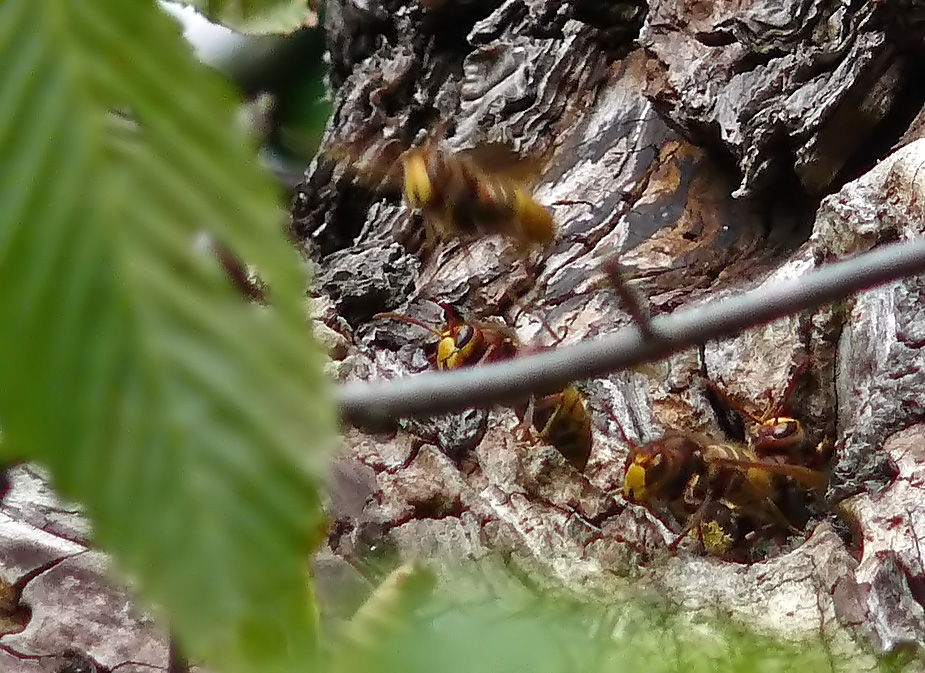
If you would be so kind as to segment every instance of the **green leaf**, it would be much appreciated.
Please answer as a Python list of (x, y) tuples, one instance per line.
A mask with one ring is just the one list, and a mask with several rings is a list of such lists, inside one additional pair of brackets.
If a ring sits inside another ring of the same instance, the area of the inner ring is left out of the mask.
[[(40, 460), (49, 466), (60, 492), (85, 504), (98, 540), (150, 600), (162, 607), (189, 655), (225, 671), (302, 671), (317, 655), (317, 616), (305, 562), (321, 520), (317, 486), (334, 438), (334, 419), (321, 371), (321, 357), (304, 319), (303, 280), (297, 255), (285, 239), (275, 191), (235, 123), (235, 101), (226, 83), (197, 64), (172, 20), (149, 2), (7, 0), (0, 4), (0, 231), (0, 407), (6, 456)], [(271, 289), (271, 308), (247, 304), (234, 290), (212, 253), (199, 243), (204, 231), (255, 266)], [(137, 125), (111, 113), (126, 112)]]
[(431, 570), (418, 563), (408, 562), (395, 569), (381, 582), (344, 627), (339, 640), (332, 651), (332, 658), (327, 670), (337, 673), (351, 673), (368, 670), (376, 670), (381, 663), (382, 654), (395, 639), (405, 636), (412, 628), (414, 611), (429, 598), (435, 585), (435, 576)]
[(195, 8), (211, 21), (225, 26), (241, 33), (256, 35), (266, 35), (287, 34), (306, 26), (316, 25), (318, 18), (317, 12), (310, 8), (306, 0), (180, 0), (178, 4), (184, 4)]
[(575, 596), (548, 586), (528, 588), (498, 566), (487, 569), (489, 558), (484, 558), (479, 568), (463, 567), (449, 572), (427, 602), (407, 604), (408, 611), (396, 611), (391, 619), (404, 623), (403, 629), (393, 629), (387, 639), (379, 638), (374, 666), (357, 667), (351, 670), (384, 673), (468, 673), (472, 671), (551, 673), (590, 671), (598, 673), (641, 671), (656, 673), (753, 673), (757, 671), (794, 672), (831, 669), (830, 646), (820, 637), (808, 636), (803, 642), (782, 642), (750, 631), (717, 614), (695, 613), (667, 605), (671, 596), (648, 598), (628, 587), (599, 594), (598, 599), (577, 600)]

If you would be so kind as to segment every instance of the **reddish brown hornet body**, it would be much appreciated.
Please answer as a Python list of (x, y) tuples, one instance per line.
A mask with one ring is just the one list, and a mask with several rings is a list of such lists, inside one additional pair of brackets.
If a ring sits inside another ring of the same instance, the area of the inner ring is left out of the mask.
[[(516, 356), (521, 347), (514, 333), (506, 327), (494, 323), (467, 321), (447, 302), (437, 302), (444, 312), (445, 324), (442, 329), (431, 327), (410, 316), (393, 313), (378, 314), (375, 318), (391, 318), (419, 326), (436, 335), (439, 339), (433, 361), (434, 366), (440, 370), (454, 369), (509, 359)], [(522, 421), (522, 425), (537, 431), (539, 437), (557, 449), (570, 464), (580, 471), (585, 469), (591, 452), (592, 444), (591, 421), (580, 392), (570, 384), (564, 389), (533, 398), (526, 404), (514, 407)]]
[(438, 341), (432, 363), (439, 370), (453, 369), (512, 358), (516, 355), (518, 346), (514, 332), (503, 325), (487, 322), (466, 322), (452, 306), (445, 302), (437, 302), (444, 313), (445, 324), (442, 330), (428, 325), (410, 316), (396, 313), (381, 313), (374, 316), (375, 319), (394, 319), (418, 326), (429, 331), (438, 337)]

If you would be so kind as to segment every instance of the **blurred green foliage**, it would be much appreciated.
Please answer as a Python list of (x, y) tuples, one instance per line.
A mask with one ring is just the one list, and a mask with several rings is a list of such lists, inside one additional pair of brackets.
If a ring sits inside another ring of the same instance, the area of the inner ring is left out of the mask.
[(314, 22), (316, 13), (305, 0), (175, 0), (181, 4), (192, 6), (214, 21), (241, 33), (250, 34), (286, 34)]
[[(250, 102), (245, 107), (250, 134), (262, 144), (262, 159), (286, 188), (291, 190), (300, 180), (305, 167), (315, 155), (332, 109), (325, 81), (325, 35), (321, 25), (321, 7), (300, 2), (252, 3), (244, 7), (234, 3), (185, 2), (207, 13), (209, 20), (237, 32), (230, 33), (214, 26), (205, 31), (185, 12), (169, 5), (170, 12), (190, 22), (190, 37), (208, 64), (230, 78)], [(297, 20), (271, 20), (258, 31), (253, 30), (255, 21), (259, 21), (263, 15), (277, 16), (280, 12), (292, 14)]]
[[(333, 671), (376, 671), (380, 673), (468, 673), (479, 670), (494, 673), (627, 673), (641, 671), (656, 673), (736, 673), (832, 670), (832, 646), (817, 635), (792, 644), (760, 636), (716, 614), (686, 612), (663, 598), (645, 595), (629, 586), (597, 599), (578, 600), (567, 592), (526, 586), (496, 561), (487, 559), (453, 568), (430, 594), (422, 590), (428, 579), (426, 570), (406, 564), (387, 577), (344, 630), (344, 638), (333, 645)], [(838, 663), (837, 670), (860, 671), (876, 667), (872, 656)]]
[[(277, 192), (235, 120), (238, 101), (228, 83), (196, 62), (175, 23), (152, 2), (10, 0), (0, 4), (0, 254), (0, 382), (0, 417), (3, 421), (3, 458), (36, 460), (50, 467), (58, 490), (85, 505), (99, 543), (165, 614), (189, 655), (224, 671), (296, 671), (317, 658), (317, 614), (304, 562), (321, 523), (318, 484), (334, 442), (334, 418), (321, 369), (322, 360), (304, 317), (304, 280), (298, 256), (285, 239)], [(208, 236), (258, 268), (271, 290), (271, 307), (250, 306), (237, 295), (202, 236)]]

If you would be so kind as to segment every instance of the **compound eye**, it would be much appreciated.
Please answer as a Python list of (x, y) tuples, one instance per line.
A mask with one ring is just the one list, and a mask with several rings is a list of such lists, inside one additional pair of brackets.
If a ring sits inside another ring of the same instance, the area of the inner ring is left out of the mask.
[(771, 433), (773, 438), (778, 440), (787, 438), (797, 434), (799, 430), (796, 422), (791, 420), (778, 423), (774, 426)]
[(475, 332), (472, 326), (468, 325), (464, 325), (458, 332), (455, 338), (455, 344), (458, 349), (462, 349), (472, 341)]

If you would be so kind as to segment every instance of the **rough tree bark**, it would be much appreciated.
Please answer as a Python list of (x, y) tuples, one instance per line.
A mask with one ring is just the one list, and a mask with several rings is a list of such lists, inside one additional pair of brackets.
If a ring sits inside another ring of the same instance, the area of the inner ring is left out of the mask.
[[(522, 259), (495, 237), (423, 253), (421, 224), (408, 216), (393, 190), (373, 188), (342, 161), (312, 164), (292, 203), (292, 234), (317, 264), (319, 285), (313, 308), (319, 333), (330, 345), (332, 374), (344, 381), (405, 376), (424, 369), (427, 334), (405, 325), (370, 321), (377, 311), (398, 310), (436, 321), (431, 299), (447, 299), (477, 317), (504, 316), (526, 342), (548, 340), (535, 315), (568, 332), (566, 342), (608, 333), (630, 322), (614, 293), (600, 287), (600, 259), (615, 252), (638, 276), (655, 314), (802, 274), (827, 261), (922, 233), (925, 143), (920, 141), (925, 93), (912, 68), (921, 57), (925, 10), (913, 0), (610, 3), (603, 0), (334, 0), (326, 8), (334, 112), (324, 149), (363, 147), (361, 162), (395, 156), (445, 123), (445, 143), (455, 150), (495, 141), (546, 161), (535, 195), (543, 203), (588, 201), (553, 207), (561, 234), (547, 254)], [(908, 278), (816, 313), (794, 316), (728, 340), (678, 354), (664, 363), (581, 383), (595, 422), (592, 460), (582, 476), (545, 444), (521, 445), (511, 435), (517, 420), (507, 408), (404, 422), (386, 436), (348, 428), (332, 478), (332, 510), (337, 519), (328, 552), (316, 560), (322, 595), (348, 613), (358, 598), (348, 593), (353, 570), (342, 558), (393, 547), (406, 555), (482, 557), (496, 550), (527, 571), (550, 572), (575, 590), (601, 596), (620, 589), (628, 576), (691, 609), (717, 607), (761, 629), (796, 637), (825, 634), (834, 652), (855, 653), (858, 641), (883, 652), (921, 644), (925, 634), (921, 545), (924, 455), (922, 278)], [(810, 371), (795, 392), (792, 409), (814, 436), (839, 440), (829, 511), (786, 548), (752, 564), (729, 563), (693, 552), (667, 553), (671, 532), (645, 511), (620, 498), (626, 450), (610, 414), (634, 437), (648, 441), (670, 428), (728, 432), (703, 390), (704, 373), (744, 401), (782, 393), (795, 370), (808, 358)], [(103, 587), (101, 559), (88, 551), (45, 571), (26, 585), (22, 595), (37, 611), (20, 634), (17, 614), (0, 614), (4, 645), (18, 652), (58, 652), (73, 644), (109, 666), (131, 659), (165, 668), (168, 643), (119, 591), (83, 595), (72, 587)], [(2, 509), (3, 578), (8, 582), (87, 545), (85, 524), (51, 498), (29, 469), (20, 469)], [(3, 671), (47, 671), (67, 658), (28, 659), (0, 650)], [(91, 600), (107, 607), (89, 614)], [(512, 307), (511, 295), (530, 309)]]
[[(76, 507), (61, 502), (48, 488), (45, 478), (32, 467), (20, 466), (11, 471), (12, 488), (0, 510), (0, 669), (6, 673), (46, 673), (51, 671), (91, 673), (105, 673), (116, 665), (121, 673), (138, 673), (167, 668), (168, 640), (152, 616), (139, 609), (130, 592), (113, 584), (111, 567), (106, 555), (92, 549), (88, 524)], [(5, 601), (8, 586), (18, 584), (15, 600)], [(9, 612), (19, 612), (26, 619), (8, 620)]]
[[(549, 341), (535, 315), (568, 332), (566, 342), (614, 331), (630, 321), (613, 292), (600, 288), (600, 260), (615, 252), (635, 273), (656, 314), (809, 272), (814, 267), (888, 240), (921, 235), (925, 142), (894, 151), (918, 137), (925, 90), (912, 76), (912, 63), (922, 55), (923, 9), (905, 2), (628, 2), (509, 0), (502, 2), (391, 1), (377, 8), (357, 0), (342, 0), (327, 7), (335, 111), (324, 145), (334, 155), (349, 146), (356, 161), (313, 163), (293, 202), (293, 234), (319, 263), (319, 318), (351, 343), (331, 368), (341, 380), (391, 379), (426, 369), (427, 333), (407, 325), (370, 321), (376, 311), (400, 310), (437, 324), (438, 316), (427, 300), (450, 300), (475, 317), (504, 316), (524, 341)], [(551, 572), (574, 589), (606, 596), (630, 574), (690, 607), (718, 606), (760, 628), (797, 637), (824, 633), (836, 651), (855, 652), (853, 642), (873, 643), (880, 653), (921, 643), (925, 633), (921, 588), (925, 570), (919, 548), (923, 427), (921, 278), (909, 278), (814, 313), (794, 316), (728, 340), (678, 354), (660, 365), (581, 383), (595, 421), (593, 457), (584, 476), (575, 472), (549, 446), (519, 444), (511, 435), (517, 420), (511, 410), (475, 411), (407, 422), (387, 437), (349, 429), (334, 477), (333, 508), (339, 520), (330, 547), (343, 556), (390, 544), (408, 555), (484, 556), (490, 550), (505, 552), (521, 567)], [(624, 502), (620, 496), (626, 447), (611, 418), (640, 440), (653, 439), (670, 427), (722, 435), (730, 426), (705, 395), (704, 374), (744, 401), (779, 397), (802, 362), (810, 364), (789, 406), (814, 437), (838, 440), (829, 511), (789, 545), (758, 562), (741, 564), (664, 549), (673, 535), (646, 512)], [(505, 241), (490, 237), (468, 245), (421, 250), (421, 223), (408, 216), (394, 192), (372, 190), (356, 173), (427, 138), (439, 124), (451, 150), (497, 141), (547, 162), (535, 192), (541, 202), (587, 201), (553, 208), (561, 233), (548, 253), (519, 260)], [(339, 562), (332, 556), (318, 562), (333, 570)]]

